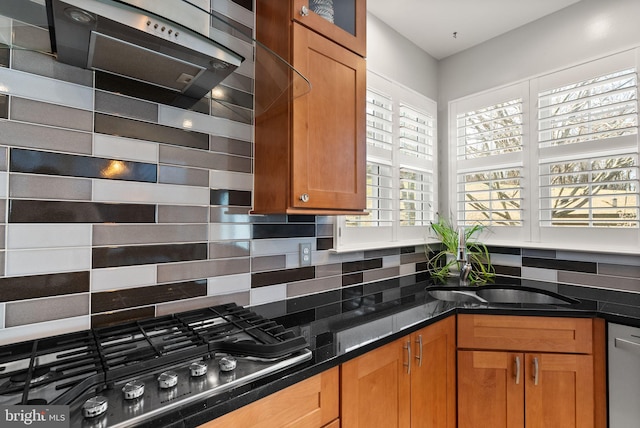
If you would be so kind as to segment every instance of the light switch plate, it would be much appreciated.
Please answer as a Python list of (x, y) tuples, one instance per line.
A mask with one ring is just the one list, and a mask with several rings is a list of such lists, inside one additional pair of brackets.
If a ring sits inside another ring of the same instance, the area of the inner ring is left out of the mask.
[(300, 266), (311, 266), (311, 243), (300, 243), (299, 246), (299, 259)]

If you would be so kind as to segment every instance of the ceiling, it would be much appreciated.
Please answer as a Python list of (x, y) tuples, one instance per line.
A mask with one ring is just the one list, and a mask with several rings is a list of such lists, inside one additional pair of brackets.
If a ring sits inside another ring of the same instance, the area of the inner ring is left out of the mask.
[(392, 0), (367, 0), (367, 10), (376, 16), (399, 33), (423, 49), (436, 59), (441, 59), (466, 49), (576, 3), (581, 0)]

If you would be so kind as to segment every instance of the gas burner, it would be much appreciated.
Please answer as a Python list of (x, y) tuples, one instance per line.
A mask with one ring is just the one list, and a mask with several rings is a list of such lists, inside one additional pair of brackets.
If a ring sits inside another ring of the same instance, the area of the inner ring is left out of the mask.
[[(23, 389), (27, 381), (29, 374), (28, 370), (24, 370), (19, 372), (12, 374), (7, 381), (0, 385), (0, 394), (4, 395), (5, 394), (13, 393), (22, 389)], [(29, 381), (29, 386), (35, 386), (55, 380), (58, 376), (57, 372), (53, 371), (48, 367), (37, 367), (31, 371), (31, 378)]]

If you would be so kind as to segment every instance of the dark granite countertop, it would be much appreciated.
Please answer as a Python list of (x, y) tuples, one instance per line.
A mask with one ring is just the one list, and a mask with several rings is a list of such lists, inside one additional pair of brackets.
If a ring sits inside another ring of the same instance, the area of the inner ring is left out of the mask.
[(148, 422), (144, 427), (195, 427), (326, 370), (395, 340), (449, 316), (459, 313), (476, 313), (541, 316), (580, 317), (600, 317), (612, 322), (640, 327), (640, 295), (629, 293), (561, 284), (505, 278), (497, 282), (542, 289), (578, 299), (580, 303), (569, 306), (510, 304), (495, 305), (446, 302), (434, 299), (424, 289), (431, 284), (423, 273), (400, 278), (279, 302), (253, 307), (251, 309), (305, 335), (314, 354), (310, 361), (269, 377), (171, 413)]

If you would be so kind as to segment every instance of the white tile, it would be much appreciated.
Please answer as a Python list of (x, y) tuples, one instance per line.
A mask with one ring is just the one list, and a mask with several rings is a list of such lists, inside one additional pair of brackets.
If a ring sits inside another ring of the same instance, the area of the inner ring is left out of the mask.
[(145, 265), (98, 269), (91, 270), (91, 292), (132, 288), (136, 287), (156, 284), (157, 280), (156, 269), (156, 265)]
[(93, 155), (101, 157), (154, 163), (158, 163), (159, 157), (159, 143), (147, 142), (139, 140), (101, 134), (94, 134), (93, 145)]
[(400, 276), (402, 276), (412, 274), (416, 272), (416, 268), (415, 263), (410, 263), (412, 264), (408, 264), (400, 265)]
[(91, 248), (85, 248), (55, 249), (43, 250), (12, 250), (6, 251), (6, 276), (12, 276), (38, 274), (87, 270), (91, 269)]
[(88, 110), (93, 110), (93, 89), (88, 87), (32, 74), (0, 67), (0, 93), (5, 93), (30, 99), (42, 101), (65, 106)]
[(7, 224), (6, 228), (7, 238), (7, 249), (25, 249), (48, 248), (71, 247), (87, 247), (91, 246), (91, 224)]
[(143, 183), (109, 180), (101, 180), (97, 179), (93, 181), (93, 200), (97, 202), (118, 202), (141, 203), (153, 203), (183, 205), (209, 205), (210, 201), (210, 192), (209, 188), (200, 187), (150, 183)]
[(400, 266), (401, 264), (401, 256), (399, 255), (393, 255), (391, 256), (384, 256), (383, 259), (383, 268), (390, 267)]
[(245, 173), (226, 171), (214, 170), (210, 170), (209, 177), (209, 184), (210, 188), (213, 188), (253, 191), (253, 175)]
[(521, 267), (521, 277), (524, 279), (539, 280), (537, 281), (557, 282), (558, 279), (557, 274), (557, 270), (550, 269), (546, 269), (527, 267)]
[(159, 105), (159, 124), (208, 133), (214, 135), (224, 136), (239, 139), (245, 141), (252, 141), (253, 129), (251, 125), (190, 111), (164, 105)]
[(209, 227), (209, 240), (212, 241), (235, 240), (246, 240), (251, 239), (251, 225), (247, 224), (211, 224)]
[(269, 303), (275, 301), (286, 300), (286, 284), (279, 284), (275, 285), (262, 287), (251, 289), (250, 294), (250, 305), (253, 306), (261, 304)]
[(257, 239), (251, 241), (251, 253), (253, 257), (262, 256), (299, 253), (299, 243), (312, 243), (312, 250), (315, 250), (315, 238), (308, 237), (304, 238), (287, 238), (265, 239)]
[(207, 287), (207, 295), (211, 296), (235, 293), (238, 292), (249, 291), (251, 288), (251, 274), (237, 274), (239, 275), (217, 276), (219, 277), (208, 278)]
[(88, 329), (91, 327), (91, 320), (90, 316), (81, 316), (57, 320), (44, 322), (15, 327), (0, 329), (0, 345), (4, 345), (29, 340)]
[(8, 176), (9, 176), (7, 172), (0, 172), (0, 198), (7, 198), (8, 194)]

